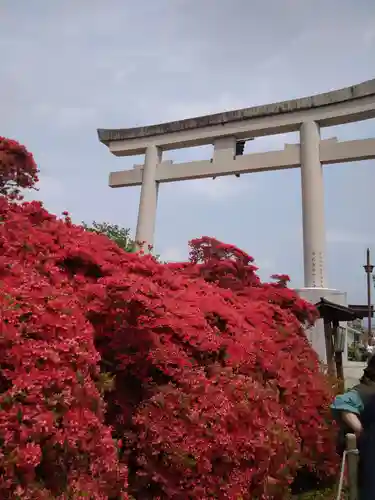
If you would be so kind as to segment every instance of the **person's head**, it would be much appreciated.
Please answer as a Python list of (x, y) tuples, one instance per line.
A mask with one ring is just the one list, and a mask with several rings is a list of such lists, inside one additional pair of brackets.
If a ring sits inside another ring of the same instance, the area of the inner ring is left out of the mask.
[(364, 371), (361, 379), (360, 382), (364, 384), (368, 384), (375, 383), (375, 354), (373, 354), (369, 359), (367, 363), (367, 366)]

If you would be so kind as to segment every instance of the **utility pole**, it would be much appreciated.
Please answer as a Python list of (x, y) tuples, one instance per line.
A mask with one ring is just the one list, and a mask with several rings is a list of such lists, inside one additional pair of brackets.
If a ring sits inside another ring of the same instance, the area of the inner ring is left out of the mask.
[(367, 341), (367, 345), (372, 337), (372, 315), (371, 292), (371, 288), (372, 274), (375, 266), (371, 264), (370, 254), (370, 250), (371, 249), (367, 248), (366, 259), (366, 263), (363, 267), (367, 275), (367, 284), (368, 318), (368, 324)]

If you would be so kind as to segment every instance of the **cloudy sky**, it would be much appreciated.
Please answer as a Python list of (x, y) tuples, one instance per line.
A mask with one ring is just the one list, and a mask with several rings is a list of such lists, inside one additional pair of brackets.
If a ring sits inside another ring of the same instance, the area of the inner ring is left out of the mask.
[[(51, 212), (70, 211), (75, 221), (108, 221), (135, 229), (140, 188), (109, 189), (108, 172), (130, 168), (142, 158), (115, 158), (97, 141), (96, 128), (132, 127), (305, 96), (354, 84), (375, 77), (375, 2), (371, 0), (144, 0), (32, 0), (0, 0), (1, 93), (0, 134), (20, 140), (33, 152), (41, 170), (40, 197)], [(212, 180), (193, 181), (162, 185), (160, 189), (155, 250), (166, 259), (177, 260), (187, 257), (187, 240), (203, 235), (213, 236), (243, 248), (255, 257), (264, 278), (274, 272), (291, 274), (293, 286), (301, 286), (303, 281), (300, 174), (299, 169)], [(375, 161), (325, 167), (328, 285), (349, 292), (350, 301), (365, 301), (365, 280), (363, 268), (366, 246), (372, 247), (375, 262)], [(323, 130), (323, 137), (337, 136), (340, 140), (375, 137), (375, 121), (370, 121)], [(249, 145), (248, 152), (281, 148), (285, 142), (298, 142), (295, 134), (258, 139)], [(166, 155), (176, 161), (209, 158), (208, 148), (195, 148)]]

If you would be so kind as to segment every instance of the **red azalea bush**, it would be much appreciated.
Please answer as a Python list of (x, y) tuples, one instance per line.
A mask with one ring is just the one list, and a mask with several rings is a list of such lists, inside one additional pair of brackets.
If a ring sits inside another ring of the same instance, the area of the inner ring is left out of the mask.
[(300, 468), (308, 468), (322, 477), (332, 474), (337, 465), (328, 407), (333, 393), (319, 369), (319, 362), (303, 334), (302, 323), (312, 323), (317, 312), (287, 287), (287, 277), (281, 275), (275, 283), (262, 283), (248, 254), (210, 238), (192, 241), (190, 262), (182, 264), (160, 264), (152, 257), (126, 253), (107, 238), (72, 224), (68, 214), (60, 221), (36, 202), (19, 204), (4, 197), (0, 199), (0, 310), (1, 314), (0, 357), (0, 498), (77, 498), (124, 499), (127, 491), (138, 499), (243, 498), (281, 497)]
[(22, 188), (33, 188), (38, 179), (38, 169), (31, 153), (29, 153), (25, 147), (21, 145), (16, 141), (5, 138), (0, 136), (0, 195), (5, 195), (13, 199), (18, 197)]
[(65, 279), (58, 283), (52, 283), (33, 270), (32, 266), (9, 261), (6, 254), (0, 262), (1, 290), (0, 297), (1, 328), (0, 345), (0, 406), (0, 498), (50, 499), (52, 494), (54, 498), (79, 498), (84, 491), (92, 499), (106, 499), (123, 492), (126, 479), (126, 470), (119, 465), (116, 447), (109, 428), (104, 425), (104, 404), (100, 391), (103, 382), (98, 365), (99, 357), (94, 347), (92, 327), (87, 321), (80, 305), (74, 298), (74, 292)]

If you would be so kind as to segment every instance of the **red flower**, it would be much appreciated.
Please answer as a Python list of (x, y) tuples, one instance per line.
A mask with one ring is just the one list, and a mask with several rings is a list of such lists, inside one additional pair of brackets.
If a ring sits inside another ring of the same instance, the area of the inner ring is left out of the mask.
[(38, 170), (32, 154), (27, 151), (25, 147), (21, 145), (16, 141), (0, 137), (0, 194), (9, 196), (14, 199), (18, 199), (22, 188), (33, 188), (38, 180)]

